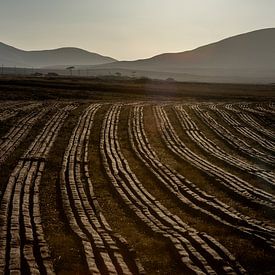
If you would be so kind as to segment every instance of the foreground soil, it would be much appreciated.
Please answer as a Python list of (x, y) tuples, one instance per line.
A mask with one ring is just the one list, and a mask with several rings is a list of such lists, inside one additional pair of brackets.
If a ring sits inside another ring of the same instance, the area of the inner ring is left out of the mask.
[(274, 274), (275, 270), (275, 217), (275, 85), (250, 85), (182, 83), (142, 79), (78, 78), (30, 78), (5, 76), (0, 79), (0, 266), (0, 273), (7, 274), (18, 271), (24, 274), (38, 273), (77, 274), (187, 274), (215, 272), (219, 274)]

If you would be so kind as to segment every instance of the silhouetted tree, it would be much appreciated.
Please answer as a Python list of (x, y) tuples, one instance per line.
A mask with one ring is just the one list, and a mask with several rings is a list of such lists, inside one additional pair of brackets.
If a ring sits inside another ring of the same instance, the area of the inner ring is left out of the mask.
[(70, 75), (72, 76), (72, 72), (74, 68), (75, 70), (75, 67), (74, 66), (70, 66), (65, 69), (70, 71)]

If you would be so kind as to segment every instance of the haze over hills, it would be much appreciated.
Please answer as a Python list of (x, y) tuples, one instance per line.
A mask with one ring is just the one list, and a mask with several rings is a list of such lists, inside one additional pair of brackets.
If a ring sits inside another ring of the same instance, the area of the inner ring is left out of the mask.
[(158, 55), (151, 58), (134, 61), (123, 61), (105, 65), (98, 67), (103, 68), (115, 68), (149, 70), (167, 72), (184, 72), (205, 71), (206, 69), (215, 70), (224, 70), (228, 71), (237, 70), (264, 71), (275, 70), (275, 28), (269, 28), (255, 31), (231, 37), (193, 50), (177, 53), (167, 53)]
[(0, 43), (0, 64), (8, 64), (11, 66), (46, 67), (48, 69), (64, 69), (69, 65), (74, 65), (77, 69), (90, 70), (91, 74), (97, 75), (104, 74), (112, 74), (119, 72), (124, 75), (133, 76), (142, 76), (165, 79), (170, 77), (183, 81), (229, 82), (275, 82), (275, 28), (268, 28), (238, 35), (207, 45), (191, 50), (178, 53), (165, 53), (150, 58), (133, 61), (118, 61), (110, 57), (106, 57), (79, 49), (73, 48), (63, 48), (54, 50), (40, 51), (22, 51)]
[(9, 66), (28, 67), (35, 67), (37, 68), (49, 66), (57, 66), (61, 65), (64, 67), (74, 65), (95, 65), (113, 62), (116, 61), (115, 59), (95, 53), (92, 53), (78, 48), (68, 47), (50, 50), (28, 51), (21, 50), (5, 44), (0, 42), (0, 63), (7, 67)]

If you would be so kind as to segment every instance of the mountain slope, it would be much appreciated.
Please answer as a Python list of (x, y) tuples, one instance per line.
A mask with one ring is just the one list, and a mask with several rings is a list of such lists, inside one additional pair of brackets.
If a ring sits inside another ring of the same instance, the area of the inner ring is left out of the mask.
[(275, 28), (269, 28), (238, 35), (192, 50), (178, 53), (165, 53), (150, 58), (133, 61), (120, 61), (76, 48), (63, 48), (54, 50), (38, 51), (23, 51), (4, 44), (0, 42), (0, 65), (8, 66), (29, 67), (41, 67), (51, 70), (57, 70), (62, 69), (57, 73), (64, 74), (69, 72), (63, 69), (72, 65), (79, 69), (85, 70), (85, 76), (88, 68), (91, 74), (95, 75), (108, 74), (115, 74), (119, 72), (123, 75), (140, 77), (141, 76), (166, 79), (170, 77), (183, 81), (236, 82), (260, 82), (271, 83), (275, 82)]
[(69, 48), (61, 48), (52, 50), (30, 51), (26, 51), (15, 48), (0, 42), (0, 64), (7, 66), (30, 67), (40, 67), (61, 65), (65, 66), (74, 65), (94, 65), (103, 64), (116, 61), (115, 59), (97, 54), (98, 53), (93, 53), (77, 48), (67, 47)]
[(99, 67), (104, 67), (130, 69), (136, 69), (173, 72), (177, 72), (189, 70), (192, 72), (196, 70), (204, 71), (206, 69), (217, 70), (246, 70), (246, 69), (254, 71), (265, 70), (275, 70), (275, 28), (269, 28), (255, 31), (235, 36), (192, 50), (179, 53), (167, 53), (155, 56), (151, 58), (134, 61), (129, 61), (117, 62)]

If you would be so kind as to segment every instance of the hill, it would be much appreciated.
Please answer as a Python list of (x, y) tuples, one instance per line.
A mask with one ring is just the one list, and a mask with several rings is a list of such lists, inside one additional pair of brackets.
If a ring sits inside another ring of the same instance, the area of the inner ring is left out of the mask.
[(215, 76), (216, 77), (259, 77), (270, 77), (275, 76), (275, 28), (269, 28), (238, 35), (207, 45), (188, 51), (177, 53), (165, 53), (150, 58), (133, 61), (122, 61), (104, 65), (96, 66), (96, 68), (138, 70), (148, 71), (148, 76), (154, 72), (165, 72), (167, 76), (172, 73), (190, 74), (194, 76), (207, 77)]
[(90, 52), (77, 48), (69, 47), (61, 48), (50, 50), (28, 51), (21, 50), (5, 44), (0, 42), (0, 63), (7, 67), (11, 66), (26, 67), (37, 67), (35, 68), (50, 66), (60, 66), (64, 67), (74, 65), (95, 65), (107, 63), (116, 61), (115, 59), (95, 53)]
[(65, 75), (69, 73), (64, 68), (73, 65), (78, 71), (78, 75), (92, 76), (101, 75), (116, 75), (118, 72), (124, 76), (135, 77), (145, 77), (162, 79), (171, 78), (182, 81), (233, 83), (275, 83), (275, 28), (268, 28), (238, 35), (224, 39), (220, 41), (191, 50), (177, 53), (164, 53), (150, 58), (133, 61), (118, 61), (112, 58), (89, 52), (76, 48), (62, 48), (53, 50), (37, 51), (23, 51), (4, 44), (0, 42), (0, 65), (9, 66), (42, 68), (46, 71), (58, 70), (58, 74)]

